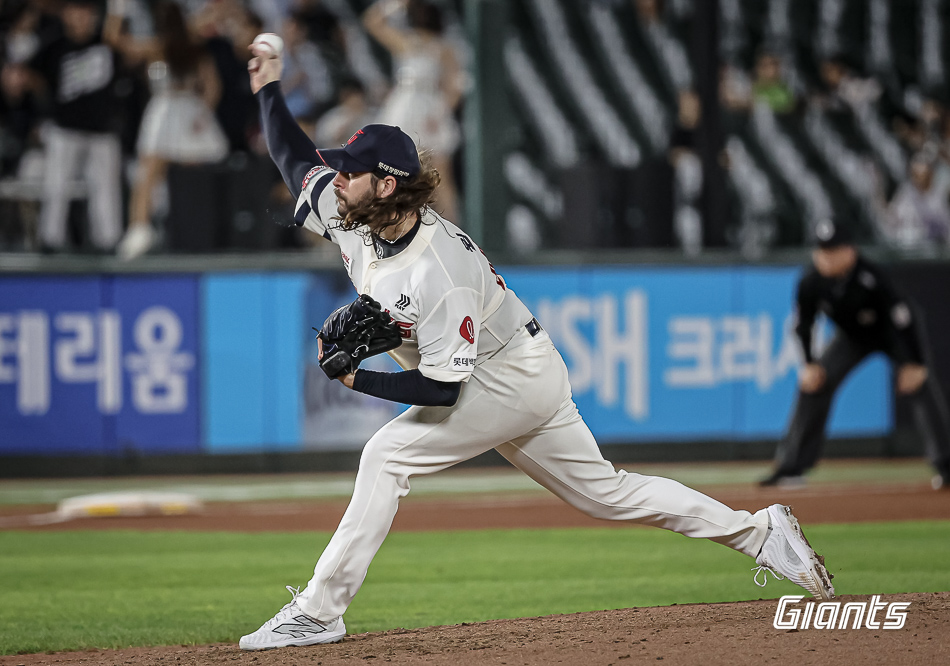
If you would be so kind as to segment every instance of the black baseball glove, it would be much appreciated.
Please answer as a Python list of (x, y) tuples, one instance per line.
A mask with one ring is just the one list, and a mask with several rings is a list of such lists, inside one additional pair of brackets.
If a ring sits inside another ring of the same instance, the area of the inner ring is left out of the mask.
[(398, 347), (403, 342), (398, 327), (388, 313), (382, 310), (380, 304), (368, 295), (362, 294), (355, 301), (336, 310), (327, 318), (317, 336), (322, 342), (323, 355), (320, 361), (320, 366), (331, 379), (354, 372), (362, 360)]

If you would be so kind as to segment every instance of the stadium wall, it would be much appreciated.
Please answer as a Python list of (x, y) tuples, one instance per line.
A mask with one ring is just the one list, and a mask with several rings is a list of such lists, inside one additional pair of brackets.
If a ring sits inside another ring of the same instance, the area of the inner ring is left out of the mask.
[[(90, 473), (333, 469), (353, 467), (361, 444), (380, 426), (404, 408), (358, 394), (326, 379), (317, 365), (312, 325), (319, 326), (330, 311), (354, 298), (352, 287), (343, 271), (325, 269), (63, 275), (0, 275), (0, 471), (0, 476), (28, 473)], [(767, 457), (784, 431), (792, 405), (799, 354), (791, 325), (791, 307), (798, 265), (585, 265), (511, 265), (498, 270), (551, 334), (569, 366), (576, 403), (601, 444), (618, 460)], [(831, 422), (832, 454), (915, 452), (913, 437), (894, 444), (901, 422), (889, 395), (890, 369), (877, 357), (853, 375), (837, 400)], [(946, 298), (950, 289), (946, 264), (897, 266), (896, 274), (928, 299)], [(944, 336), (934, 338), (940, 362), (950, 356)], [(376, 369), (396, 369), (386, 356), (369, 361)], [(930, 325), (942, 325), (943, 306)]]

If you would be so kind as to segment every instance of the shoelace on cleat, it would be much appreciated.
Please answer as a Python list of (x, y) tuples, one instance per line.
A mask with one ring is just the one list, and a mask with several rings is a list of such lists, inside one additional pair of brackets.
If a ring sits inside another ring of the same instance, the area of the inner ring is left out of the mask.
[(291, 601), (284, 605), (265, 626), (284, 620), (288, 612), (295, 604), (297, 597), (300, 596), (300, 589), (298, 585), (297, 589), (287, 584), (286, 588), (292, 595)]
[[(753, 580), (758, 587), (765, 587), (767, 583), (767, 573), (772, 573), (774, 578), (777, 580), (785, 580), (785, 577), (779, 574), (772, 569), (763, 565), (750, 569), (755, 572)], [(763, 581), (759, 582), (758, 578), (760, 573), (763, 573)]]

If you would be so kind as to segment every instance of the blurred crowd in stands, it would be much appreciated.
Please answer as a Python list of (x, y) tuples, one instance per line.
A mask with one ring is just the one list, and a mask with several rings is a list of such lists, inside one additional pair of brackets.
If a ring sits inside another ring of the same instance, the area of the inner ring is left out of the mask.
[[(772, 220), (763, 224), (748, 223), (741, 231), (758, 235), (758, 243), (775, 244), (783, 236), (786, 243), (813, 240), (814, 226), (824, 217), (838, 218), (855, 228), (858, 239), (898, 249), (935, 253), (950, 244), (950, 99), (945, 92), (946, 60), (938, 35), (950, 18), (946, 3), (923, 0), (902, 3), (891, 0), (823, 0), (807, 3), (768, 0), (753, 9), (742, 0), (722, 0), (720, 99), (727, 136), (727, 158), (749, 159), (747, 151), (758, 151), (761, 170), (776, 172), (776, 178), (737, 207), (772, 210)], [(797, 207), (781, 203), (782, 198), (799, 200)], [(804, 227), (788, 218), (805, 219)]]
[[(861, 74), (844, 56), (838, 55), (818, 60), (812, 83), (791, 83), (797, 79), (790, 73), (789, 57), (764, 47), (757, 53), (752, 76), (727, 63), (722, 70), (721, 103), (735, 125), (748, 125), (748, 113), (772, 113), (784, 121), (790, 135), (798, 131), (805, 135), (819, 155), (825, 152), (827, 167), (853, 197), (852, 203), (829, 202), (830, 210), (817, 211), (812, 218), (831, 217), (859, 219), (864, 215), (870, 224), (861, 237), (866, 242), (880, 242), (900, 249), (935, 250), (950, 245), (950, 108), (942, 90), (929, 99), (918, 88), (887, 90), (878, 78)], [(812, 192), (813, 202), (827, 199), (822, 192)], [(768, 130), (762, 136), (768, 143)], [(786, 157), (788, 164), (797, 160)]]
[(374, 121), (399, 124), (433, 152), (446, 183), (440, 203), (453, 216), (458, 209), (452, 170), (461, 137), (457, 116), (465, 79), (454, 47), (445, 37), (441, 8), (422, 0), (383, 0), (370, 6), (338, 0), (331, 11), (319, 0), (0, 0), (2, 91), (0, 95), (0, 250), (113, 253), (125, 260), (160, 250), (208, 251), (224, 248), (265, 249), (302, 246), (309, 236), (273, 224), (291, 222), (293, 204), (267, 154), (247, 76), (248, 46), (260, 32), (276, 32), (284, 39), (282, 86), (290, 111), (318, 146), (340, 146), (361, 126)]
[[(812, 241), (819, 221), (835, 217), (852, 227), (859, 242), (924, 254), (942, 253), (950, 240), (950, 97), (947, 93), (947, 65), (950, 59), (943, 37), (950, 26), (950, 2), (930, 0), (520, 0), (515, 16), (518, 29), (506, 48), (506, 63), (526, 139), (505, 166), (515, 203), (508, 228), (520, 230), (510, 241), (529, 251), (552, 236), (566, 246), (577, 214), (598, 207), (598, 219), (613, 218), (590, 239), (591, 246), (679, 246), (688, 256), (711, 246), (732, 247), (753, 258), (778, 247), (799, 247)], [(604, 188), (584, 177), (588, 169), (617, 174)], [(650, 205), (650, 194), (672, 206)], [(571, 173), (566, 182), (556, 171)]]
[[(845, 219), (861, 242), (934, 255), (950, 244), (950, 102), (943, 35), (950, 26), (950, 3), (937, 0), (691, 0), (515, 0), (504, 4), (513, 29), (500, 38), (515, 133), (503, 133), (508, 206), (506, 247), (523, 253), (551, 247), (679, 247), (689, 256), (723, 244), (755, 257), (773, 248), (806, 245), (823, 218)], [(290, 110), (318, 146), (338, 146), (366, 122), (398, 123), (431, 152), (443, 178), (436, 207), (464, 225), (461, 114), (471, 56), (462, 28), (463, 0), (0, 0), (0, 251), (99, 252), (130, 259), (147, 252), (299, 248), (314, 242), (286, 225), (293, 206), (266, 152), (246, 71), (250, 43), (259, 32), (276, 32), (285, 41), (283, 88)], [(722, 196), (727, 221), (718, 240), (709, 234), (711, 201)], [(718, 65), (710, 77), (703, 35), (714, 34)], [(709, 6), (714, 7), (717, 30), (708, 34)], [(717, 108), (710, 110), (709, 78)]]

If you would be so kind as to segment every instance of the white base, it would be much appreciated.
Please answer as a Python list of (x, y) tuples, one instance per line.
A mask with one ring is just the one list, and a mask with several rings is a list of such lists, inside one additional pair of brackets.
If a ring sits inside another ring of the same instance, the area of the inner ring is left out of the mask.
[(181, 515), (199, 512), (202, 508), (202, 502), (192, 494), (150, 491), (124, 491), (86, 495), (68, 498), (59, 502), (56, 513), (61, 520), (68, 520), (78, 518), (159, 515)]

